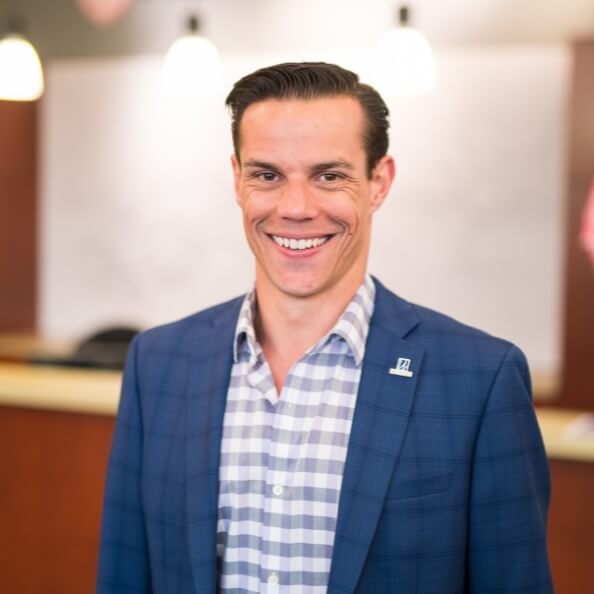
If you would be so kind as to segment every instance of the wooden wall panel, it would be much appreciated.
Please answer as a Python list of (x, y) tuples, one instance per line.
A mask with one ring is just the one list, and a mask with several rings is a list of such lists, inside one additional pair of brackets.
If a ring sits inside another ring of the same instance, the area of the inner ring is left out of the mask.
[(85, 594), (94, 592), (105, 471), (114, 419), (107, 417), (0, 407), (0, 523), (2, 534), (0, 541), (0, 592), (19, 594)]
[[(114, 419), (110, 417), (0, 407), (0, 524), (3, 536), (0, 540), (0, 592), (24, 594), (86, 594), (94, 591), (105, 473)], [(556, 594), (591, 594), (594, 590), (594, 463), (551, 460), (553, 490), (549, 529), (549, 544)]]
[(552, 495), (549, 524), (549, 549), (556, 594), (592, 594), (594, 590), (594, 462), (575, 462), (560, 460), (551, 460)]
[(34, 331), (36, 322), (37, 257), (37, 103), (0, 101), (0, 331)]
[(578, 243), (578, 236), (582, 214), (591, 181), (594, 177), (594, 41), (575, 43), (570, 112), (569, 167), (569, 190), (566, 225), (566, 270), (563, 363), (561, 405), (576, 408), (594, 410), (594, 268)]

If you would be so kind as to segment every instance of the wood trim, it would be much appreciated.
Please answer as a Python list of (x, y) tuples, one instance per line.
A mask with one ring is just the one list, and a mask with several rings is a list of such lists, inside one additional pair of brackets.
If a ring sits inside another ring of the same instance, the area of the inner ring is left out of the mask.
[(0, 101), (0, 327), (0, 331), (34, 331), (36, 324), (37, 296), (37, 129), (38, 103)]
[(24, 594), (77, 594), (94, 592), (98, 552), (104, 478), (114, 421), (113, 417), (30, 410), (0, 406), (0, 524), (3, 536), (0, 542), (0, 588), (2, 592)]
[(578, 237), (582, 214), (591, 182), (594, 176), (594, 40), (575, 43), (573, 49), (574, 60), (570, 106), (569, 149), (569, 191), (566, 220), (566, 270), (562, 385), (560, 405), (594, 411), (594, 269), (578, 242)]
[(552, 496), (549, 520), (549, 552), (556, 594), (591, 594), (594, 590), (594, 564), (591, 559), (594, 548), (594, 463), (550, 460), (552, 483)]

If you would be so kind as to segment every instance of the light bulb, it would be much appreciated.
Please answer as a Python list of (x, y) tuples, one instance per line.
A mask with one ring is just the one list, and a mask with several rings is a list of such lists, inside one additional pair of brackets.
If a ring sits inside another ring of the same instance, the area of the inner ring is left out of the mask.
[(391, 84), (395, 92), (406, 94), (426, 93), (432, 90), (435, 85), (435, 69), (432, 51), (427, 39), (418, 31), (408, 26), (399, 26), (386, 32), (379, 42), (379, 52), (385, 64), (386, 74), (391, 80)]
[(380, 39), (377, 45), (374, 76), (376, 83), (385, 93), (393, 95), (402, 95), (426, 93), (435, 88), (436, 78), (434, 60), (431, 46), (423, 34), (409, 25), (410, 17), (410, 9), (406, 6), (401, 6), (398, 15), (398, 25), (387, 31)]
[(196, 20), (191, 20), (190, 32), (173, 43), (166, 56), (164, 66), (164, 76), (167, 92), (179, 96), (195, 97), (199, 96), (208, 97), (217, 94), (219, 90), (221, 75), (221, 67), (219, 53), (215, 46), (211, 41), (197, 33)]
[(44, 87), (43, 71), (39, 57), (34, 47), (22, 36), (15, 34), (11, 34), (0, 40), (0, 100), (31, 101), (38, 99), (42, 95)]

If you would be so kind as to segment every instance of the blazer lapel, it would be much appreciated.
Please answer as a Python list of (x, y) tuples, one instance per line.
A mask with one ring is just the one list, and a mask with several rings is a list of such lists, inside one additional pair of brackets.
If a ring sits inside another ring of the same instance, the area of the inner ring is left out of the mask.
[[(338, 515), (332, 563), (327, 594), (346, 594), (354, 591), (363, 567), (381, 512), (385, 496), (407, 427), (424, 352), (419, 348), (402, 339), (418, 322), (411, 305), (393, 296), (376, 281), (377, 291), (374, 314), (371, 322), (345, 466)], [(399, 375), (389, 372), (396, 367), (400, 358), (402, 368)], [(406, 374), (407, 359), (410, 363)]]
[(213, 317), (208, 328), (196, 335), (190, 358), (189, 384), (187, 388), (186, 462), (186, 504), (188, 544), (196, 594), (214, 594), (216, 587), (216, 531), (218, 511), (218, 473), (223, 419), (232, 361), (234, 332), (241, 303), (240, 298), (225, 308), (221, 314)]

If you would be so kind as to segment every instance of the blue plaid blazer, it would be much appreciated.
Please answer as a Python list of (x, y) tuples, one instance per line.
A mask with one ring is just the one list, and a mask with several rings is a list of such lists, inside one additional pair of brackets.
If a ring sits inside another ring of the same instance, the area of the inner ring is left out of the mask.
[[(344, 473), (328, 594), (543, 594), (553, 592), (547, 555), (546, 525), (550, 486), (547, 462), (531, 401), (529, 376), (524, 356), (516, 347), (394, 296), (377, 282), (376, 304), (370, 328)], [(232, 342), (241, 299), (236, 299), (172, 324), (143, 332), (130, 347), (107, 477), (97, 590), (101, 594), (215, 594), (217, 586), (216, 540), (219, 450), (226, 395), (232, 361)], [(411, 373), (400, 376), (390, 372), (399, 360)]]

